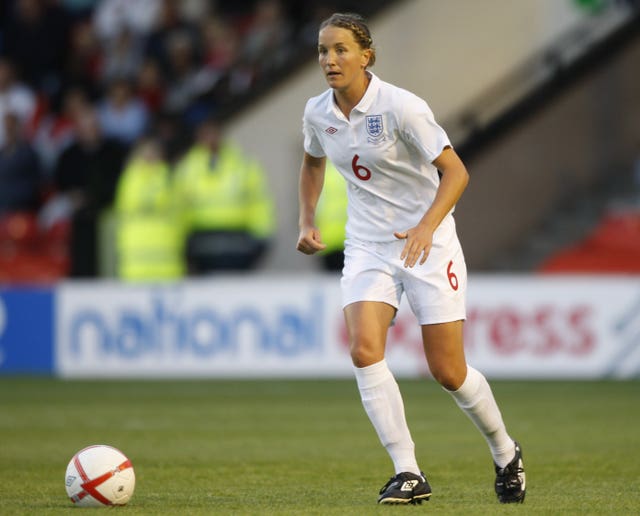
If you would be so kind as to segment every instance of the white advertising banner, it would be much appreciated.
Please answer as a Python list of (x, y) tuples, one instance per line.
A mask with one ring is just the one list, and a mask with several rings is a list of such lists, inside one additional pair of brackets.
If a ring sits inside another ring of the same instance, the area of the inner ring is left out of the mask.
[(348, 357), (333, 341), (331, 333), (335, 327), (334, 317), (341, 316), (337, 280), (322, 277), (290, 278), (266, 278), (250, 276), (224, 276), (157, 287), (131, 286), (114, 283), (100, 284), (64, 284), (59, 291), (56, 365), (60, 375), (68, 376), (210, 376), (215, 377), (340, 375), (350, 372)]
[[(246, 275), (214, 277), (163, 286), (134, 286), (117, 283), (66, 283), (58, 287), (56, 305), (55, 366), (58, 374), (65, 377), (309, 377), (348, 376), (352, 374), (341, 307), (338, 276), (269, 277)], [(477, 276), (470, 276), (465, 331), (465, 342), (468, 362), (492, 378), (620, 378), (640, 376), (640, 277)], [(404, 302), (389, 333), (387, 360), (396, 375), (408, 377), (428, 374), (418, 326), (408, 306)]]
[[(467, 320), (465, 324), (465, 349), (468, 362), (491, 378), (617, 378), (640, 377), (640, 277), (546, 276), (492, 276), (474, 275), (469, 278), (467, 301)], [(405, 350), (412, 350), (416, 358), (422, 355), (422, 345), (419, 332), (409, 310), (400, 310), (396, 325), (390, 329), (389, 346), (399, 346)]]

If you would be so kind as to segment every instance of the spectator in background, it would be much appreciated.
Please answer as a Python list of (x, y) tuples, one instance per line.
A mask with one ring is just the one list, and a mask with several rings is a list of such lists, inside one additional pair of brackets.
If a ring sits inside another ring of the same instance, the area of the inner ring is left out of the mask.
[(162, 0), (160, 5), (156, 23), (146, 39), (147, 43), (145, 50), (145, 55), (155, 59), (160, 65), (164, 74), (169, 77), (171, 72), (170, 55), (172, 51), (172, 45), (176, 36), (188, 40), (189, 47), (194, 52), (193, 59), (199, 63), (201, 57), (197, 52), (201, 46), (200, 35), (196, 24), (184, 17), (179, 7), (180, 4), (174, 0)]
[(258, 82), (257, 67), (245, 57), (241, 54), (231, 66), (215, 83), (212, 89), (208, 91), (205, 98), (212, 109), (219, 113), (223, 113), (232, 111), (234, 107), (242, 105), (245, 97)]
[(72, 88), (63, 94), (62, 107), (45, 112), (34, 130), (32, 141), (35, 149), (42, 163), (46, 177), (53, 175), (53, 170), (62, 151), (75, 140), (75, 125), (76, 115), (90, 107), (90, 102), (84, 90), (80, 88)]
[[(55, 175), (60, 157), (67, 148), (77, 141), (77, 124), (81, 114), (92, 108), (91, 104), (85, 91), (81, 88), (72, 88), (65, 92), (61, 102), (62, 106), (55, 106), (42, 117), (34, 133), (33, 144), (42, 164), (45, 178), (45, 188), (44, 203), (38, 213), (39, 225), (41, 229), (57, 237), (57, 245), (64, 247), (58, 256), (68, 256), (71, 215), (73, 211), (71, 196), (55, 191), (56, 185)], [(64, 269), (68, 270), (68, 262)]]
[(102, 81), (107, 84), (117, 79), (126, 78), (134, 78), (143, 61), (143, 45), (140, 37), (128, 29), (123, 29), (117, 36), (109, 41), (106, 46), (105, 55), (102, 70)]
[[(35, 113), (36, 105), (36, 97), (33, 91), (28, 87), (16, 79), (15, 71), (13, 63), (8, 59), (0, 57), (0, 121), (3, 121), (5, 116), (10, 113), (16, 116), (21, 127), (23, 127), (30, 122)], [(5, 127), (4, 123), (0, 123), (0, 147), (3, 147), (5, 142)]]
[(223, 75), (232, 67), (239, 57), (241, 46), (240, 38), (234, 26), (227, 22), (216, 16), (210, 16), (201, 24), (201, 31), (203, 36), (204, 60), (205, 66), (216, 73), (219, 76)]
[(41, 0), (16, 0), (14, 7), (10, 12), (4, 36), (4, 52), (20, 69), (20, 76), (38, 91), (53, 96), (59, 92), (62, 80), (61, 74), (68, 48), (69, 18), (62, 9), (53, 2), (45, 2)]
[(71, 217), (72, 232), (71, 237), (71, 275), (77, 277), (95, 277), (98, 272), (98, 237), (99, 219), (102, 211), (112, 206), (116, 188), (126, 155), (126, 146), (114, 139), (105, 137), (101, 130), (97, 115), (93, 109), (87, 109), (76, 115), (76, 141), (63, 151), (56, 165), (54, 177), (57, 196), (62, 196), (59, 205), (66, 205), (66, 210), (59, 210), (61, 216)]
[(39, 206), (43, 189), (43, 184), (40, 166), (37, 155), (29, 143), (22, 136), (20, 117), (13, 112), (5, 112), (2, 117), (4, 140), (0, 148), (0, 214), (16, 211), (35, 211)]
[(100, 89), (104, 59), (103, 50), (90, 20), (81, 20), (74, 24), (70, 32), (70, 51), (66, 60), (64, 72), (64, 88), (80, 87), (93, 97), (97, 95)]
[(330, 3), (318, 2), (312, 3), (305, 3), (301, 13), (298, 15), (300, 19), (304, 20), (300, 25), (297, 35), (297, 41), (305, 47), (314, 49), (317, 45), (317, 28), (322, 21), (330, 16), (334, 11), (335, 13), (338, 8)]
[(177, 211), (176, 200), (173, 194), (169, 165), (165, 159), (158, 140), (151, 138), (144, 138), (135, 147), (121, 177), (118, 185), (115, 204), (117, 219), (116, 240), (117, 250), (118, 276), (122, 279), (130, 281), (146, 281), (169, 280), (180, 278), (184, 273), (184, 237), (181, 220)]
[(182, 112), (188, 108), (191, 102), (206, 90), (199, 82), (199, 67), (192, 41), (186, 33), (176, 32), (166, 41), (168, 65), (168, 81), (165, 99), (165, 109), (174, 113)]
[(284, 43), (291, 37), (292, 27), (285, 15), (280, 0), (259, 0), (255, 8), (255, 13), (246, 31), (243, 51), (245, 59), (256, 67), (259, 74), (268, 73), (285, 62), (290, 54), (290, 47)]
[(179, 5), (181, 15), (186, 19), (193, 20), (195, 21), (204, 19), (213, 11), (213, 7), (217, 5), (217, 0), (212, 2), (211, 0), (180, 0)]
[(162, 6), (162, 0), (99, 0), (94, 11), (93, 24), (100, 39), (104, 42), (116, 40), (124, 31), (128, 31), (137, 36), (144, 37), (151, 33), (156, 25)]
[(186, 131), (180, 115), (166, 112), (159, 112), (154, 118), (153, 126), (155, 136), (163, 150), (164, 157), (173, 168), (193, 143), (190, 132)]
[(124, 77), (113, 80), (109, 86), (106, 97), (98, 104), (98, 113), (101, 129), (107, 137), (115, 138), (127, 146), (131, 146), (144, 132), (147, 128), (149, 118), (146, 106), (141, 100), (134, 95), (130, 81)]
[(209, 74), (211, 86), (207, 92), (207, 100), (210, 107), (217, 110), (224, 105), (229, 106), (233, 101), (233, 95), (245, 93), (255, 80), (255, 69), (242, 55), (242, 44), (240, 36), (234, 24), (217, 16), (211, 15), (201, 25), (204, 53), (204, 68)]
[(9, 10), (7, 2), (0, 2), (0, 54), (3, 50), (3, 32), (5, 28), (5, 20), (7, 19)]
[(91, 17), (93, 10), (98, 2), (98, 0), (58, 0), (59, 5), (75, 20), (83, 20)]
[(156, 60), (152, 58), (147, 58), (141, 65), (136, 74), (135, 79), (135, 90), (137, 95), (144, 104), (149, 113), (157, 113), (163, 109), (165, 98), (165, 83), (159, 66)]
[(273, 203), (268, 191), (264, 173), (258, 162), (245, 156), (238, 146), (223, 140), (221, 128), (215, 120), (207, 119), (197, 127), (196, 141), (176, 167), (176, 190), (185, 219), (187, 235), (187, 257), (189, 274), (200, 274), (224, 270), (247, 270), (255, 267), (266, 250), (275, 228)]
[(344, 179), (332, 163), (327, 161), (322, 193), (318, 203), (316, 214), (316, 221), (326, 247), (320, 254), (323, 269), (327, 271), (341, 271), (344, 265), (344, 252), (345, 230), (347, 219), (347, 185)]

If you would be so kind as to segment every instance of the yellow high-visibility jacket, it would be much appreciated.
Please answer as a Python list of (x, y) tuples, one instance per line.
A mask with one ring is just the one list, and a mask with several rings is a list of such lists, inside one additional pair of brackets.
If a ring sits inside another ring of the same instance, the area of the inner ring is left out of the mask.
[(197, 144), (192, 147), (178, 164), (176, 168), (176, 190), (183, 212), (187, 231), (212, 230), (246, 231), (258, 239), (266, 239), (273, 234), (275, 227), (274, 205), (268, 190), (263, 170), (257, 162), (244, 156), (239, 148), (229, 143), (223, 143), (216, 156), (203, 146)]
[(345, 230), (347, 215), (347, 188), (345, 179), (340, 174), (332, 163), (327, 160), (325, 172), (324, 185), (318, 204), (316, 211), (316, 224), (319, 230), (323, 242), (326, 246), (323, 254), (344, 250)]
[(169, 280), (183, 277), (185, 270), (184, 255), (184, 230), (172, 186), (169, 165), (161, 161), (152, 163), (134, 157), (127, 165), (120, 179), (116, 193), (115, 208), (117, 219), (116, 240), (118, 256), (118, 274), (122, 279), (134, 281)]

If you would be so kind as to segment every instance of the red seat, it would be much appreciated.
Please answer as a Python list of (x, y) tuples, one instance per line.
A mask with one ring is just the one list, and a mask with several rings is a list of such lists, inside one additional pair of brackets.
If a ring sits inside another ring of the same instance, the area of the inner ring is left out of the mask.
[(61, 223), (44, 232), (39, 226), (36, 214), (28, 212), (14, 212), (0, 217), (0, 282), (7, 284), (32, 283), (48, 283), (53, 282), (67, 275), (69, 268), (69, 258), (68, 245), (70, 233), (69, 223)]
[(608, 212), (590, 234), (580, 242), (555, 254), (546, 260), (539, 269), (543, 273), (640, 273), (640, 211)]
[(12, 241), (19, 244), (32, 243), (37, 241), (39, 233), (36, 213), (28, 212), (11, 212), (0, 217), (0, 241)]

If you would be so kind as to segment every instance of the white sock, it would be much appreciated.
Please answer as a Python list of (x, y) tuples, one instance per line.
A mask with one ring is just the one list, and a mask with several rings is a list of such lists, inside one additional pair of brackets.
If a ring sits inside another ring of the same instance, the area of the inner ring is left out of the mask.
[(397, 383), (384, 359), (378, 363), (362, 368), (354, 367), (354, 371), (364, 408), (378, 435), (381, 442), (389, 454), (393, 462), (396, 474), (403, 472), (410, 472), (420, 475), (420, 470), (416, 461), (413, 442), (406, 422), (402, 397)]
[(467, 365), (467, 375), (462, 385), (457, 391), (448, 391), (453, 397), (458, 405), (473, 422), (488, 442), (494, 462), (501, 468), (506, 466), (513, 458), (515, 454), (515, 444), (508, 434), (499, 409), (497, 405), (490, 387), (485, 377), (478, 371)]

